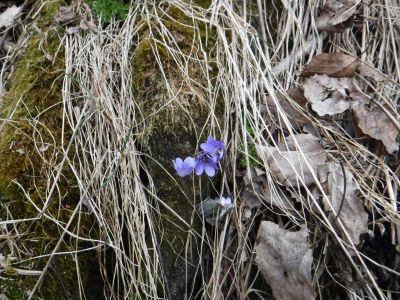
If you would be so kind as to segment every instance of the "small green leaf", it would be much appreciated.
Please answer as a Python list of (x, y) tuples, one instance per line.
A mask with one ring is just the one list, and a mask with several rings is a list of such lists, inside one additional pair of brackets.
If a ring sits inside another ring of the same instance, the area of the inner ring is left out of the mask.
[(121, 1), (117, 0), (88, 0), (88, 2), (98, 17), (100, 17), (103, 21), (108, 22), (110, 22), (113, 17), (114, 17), (121, 20), (126, 18), (128, 14), (129, 10), (129, 4), (127, 3), (122, 3)]
[(257, 153), (257, 151), (255, 145), (249, 145), (248, 148), (248, 154), (246, 155), (245, 151), (245, 147), (243, 144), (241, 147), (242, 156), (239, 162), (242, 167), (247, 167), (248, 163), (250, 167), (258, 167), (262, 166), (261, 161), (258, 156)]

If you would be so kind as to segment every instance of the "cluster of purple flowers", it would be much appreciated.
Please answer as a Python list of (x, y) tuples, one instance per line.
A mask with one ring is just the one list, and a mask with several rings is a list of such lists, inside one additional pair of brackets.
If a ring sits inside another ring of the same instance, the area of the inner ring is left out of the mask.
[(178, 175), (182, 177), (189, 175), (194, 171), (196, 175), (200, 176), (204, 172), (210, 177), (214, 176), (218, 167), (218, 162), (222, 159), (224, 150), (224, 145), (222, 141), (217, 141), (211, 136), (209, 136), (206, 143), (202, 143), (199, 147), (203, 150), (194, 158), (192, 157), (188, 157), (183, 160), (180, 158), (176, 158), (173, 162), (174, 167)]

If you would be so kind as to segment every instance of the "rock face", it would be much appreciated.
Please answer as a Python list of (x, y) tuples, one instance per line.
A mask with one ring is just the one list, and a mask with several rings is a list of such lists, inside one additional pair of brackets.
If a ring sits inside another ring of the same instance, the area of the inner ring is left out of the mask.
[[(155, 187), (155, 196), (148, 196), (159, 209), (160, 230), (158, 234), (158, 248), (164, 281), (159, 284), (159, 296), (174, 299), (185, 299), (193, 285), (195, 271), (201, 255), (193, 233), (201, 230), (200, 220), (196, 218), (195, 206), (209, 194), (210, 179), (203, 177), (194, 179), (190, 176), (182, 180), (174, 173), (172, 159), (195, 155), (199, 144), (207, 139), (211, 119), (222, 121), (223, 105), (217, 101), (212, 107), (208, 98), (209, 82), (205, 81), (206, 73), (217, 72), (209, 68), (213, 65), (211, 49), (215, 32), (200, 22), (196, 23), (175, 6), (169, 4), (162, 8), (168, 13), (156, 21), (170, 32), (165, 44), (158, 42), (166, 38), (153, 32), (158, 25), (152, 24), (153, 33), (144, 25), (131, 53), (132, 72), (135, 82), (136, 102), (140, 112), (136, 117), (143, 125), (135, 134), (137, 141), (148, 156), (146, 163), (147, 172)], [(66, 31), (53, 20), (62, 6), (69, 4), (62, 0), (49, 2), (36, 1), (41, 10), (35, 21), (37, 31), (30, 28), (30, 37), (25, 50), (16, 64), (0, 108), (0, 194), (4, 199), (0, 208), (0, 220), (36, 218), (49, 190), (48, 178), (53, 166), (60, 164), (65, 154), (63, 150), (73, 135), (59, 126), (63, 123), (62, 91), (65, 68), (64, 50), (61, 40)], [(57, 255), (36, 294), (44, 299), (51, 299), (55, 294), (70, 299), (80, 299), (79, 288), (85, 290), (89, 299), (102, 299), (103, 286), (95, 252), (81, 252), (78, 260), (72, 255)], [(11, 248), (0, 248), (2, 255), (18, 256), (17, 260), (38, 256), (54, 248), (60, 237), (60, 226), (43, 216), (37, 220), (18, 223), (16, 227), (18, 232), (13, 238), (18, 248), (29, 249), (29, 254), (13, 253)], [(75, 177), (66, 165), (58, 182), (56, 192), (49, 198), (48, 215), (57, 215), (57, 221), (68, 224), (73, 208), (79, 203), (81, 197)], [(38, 277), (18, 275), (17, 279), (0, 283), (0, 290), (11, 299), (26, 298), (27, 292), (33, 288)], [(76, 233), (82, 236), (96, 235), (93, 229), (94, 217), (86, 213), (79, 217), (79, 224), (72, 225)], [(92, 246), (71, 239), (63, 241), (57, 252), (67, 252)], [(48, 260), (47, 256), (33, 264), (27, 263), (18, 266), (31, 270), (42, 270)], [(209, 1), (200, 1), (206, 6)], [(27, 237), (21, 239), (18, 234)]]
[[(34, 21), (36, 30), (27, 24), (26, 36), (30, 36), (25, 49), (17, 54), (21, 57), (16, 60), (11, 79), (8, 84), (6, 93), (0, 101), (0, 193), (1, 197), (0, 214), (0, 221), (35, 218), (39, 213), (33, 204), (43, 207), (42, 200), (48, 188), (47, 176), (51, 165), (58, 164), (62, 158), (61, 143), (69, 139), (71, 133), (65, 132), (63, 138), (61, 129), (62, 119), (62, 90), (64, 66), (65, 65), (63, 48), (60, 44), (61, 29), (54, 24), (53, 20), (61, 5), (65, 5), (65, 1), (37, 1), (36, 6), (42, 8)], [(9, 268), (8, 280), (0, 280), (0, 290), (10, 299), (26, 299), (28, 294), (35, 284), (38, 276), (20, 275), (17, 269), (29, 271), (42, 270), (48, 258), (35, 259), (33, 264), (29, 259), (47, 253), (56, 243), (60, 235), (60, 228), (46, 218), (6, 225), (8, 231), (0, 232), (1, 239), (7, 237), (7, 243), (0, 243), (0, 253), (16, 262), (28, 259), (28, 261)], [(79, 279), (86, 287), (86, 291), (101, 300), (102, 290), (102, 283), (96, 257), (91, 251), (79, 256), (79, 263), (70, 255), (60, 255), (56, 257), (37, 294), (44, 299), (51, 299), (55, 296), (75, 299), (79, 298)], [(58, 217), (59, 222), (67, 222), (71, 213), (68, 207), (76, 205), (79, 199), (76, 183), (66, 167), (63, 178), (59, 182), (60, 190), (50, 199), (51, 203), (48, 208), (48, 213)], [(93, 222), (90, 217), (82, 216), (80, 233), (87, 232)], [(70, 251), (72, 246), (71, 241), (65, 241), (58, 251)], [(76, 270), (77, 262), (83, 271), (78, 279)]]
[[(147, 118), (141, 141), (144, 151), (152, 156), (147, 161), (147, 168), (156, 188), (157, 197), (165, 204), (159, 204), (162, 217), (163, 230), (160, 234), (160, 252), (164, 273), (164, 285), (165, 291), (170, 299), (183, 299), (190, 291), (196, 266), (201, 255), (196, 244), (196, 239), (188, 232), (201, 230), (200, 222), (196, 218), (195, 207), (207, 194), (207, 183), (209, 179), (196, 177), (193, 183), (191, 175), (182, 179), (175, 174), (171, 160), (179, 156), (183, 158), (194, 155), (198, 149), (199, 142), (207, 140), (207, 119), (212, 115), (217, 118), (222, 116), (221, 108), (217, 105), (216, 110), (212, 112), (209, 106), (204, 71), (207, 67), (204, 56), (190, 62), (185, 66), (176, 64), (177, 59), (174, 55), (181, 59), (193, 56), (194, 51), (200, 52), (200, 41), (205, 44), (206, 30), (204, 24), (193, 24), (193, 20), (187, 17), (178, 9), (172, 6), (167, 11), (169, 17), (161, 20), (173, 39), (168, 41), (169, 49), (155, 40), (161, 37), (149, 38), (145, 29), (133, 55), (133, 73), (136, 79), (136, 87), (140, 109)], [(208, 43), (212, 42), (212, 33), (208, 32)], [(196, 33), (195, 27), (200, 28), (200, 34)], [(211, 54), (205, 49), (207, 58)], [(199, 188), (202, 181), (202, 189)], [(188, 70), (183, 68), (189, 66)]]

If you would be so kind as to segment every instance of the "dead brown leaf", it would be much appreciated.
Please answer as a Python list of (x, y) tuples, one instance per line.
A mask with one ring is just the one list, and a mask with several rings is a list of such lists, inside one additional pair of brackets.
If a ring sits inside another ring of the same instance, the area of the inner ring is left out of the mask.
[(306, 79), (303, 85), (304, 89), (304, 95), (311, 104), (313, 109), (319, 116), (330, 115), (334, 115), (345, 111), (350, 108), (351, 104), (348, 96), (353, 88), (352, 78), (333, 78), (326, 75), (315, 75)]
[[(298, 186), (300, 176), (306, 186), (308, 186), (315, 182), (311, 172), (315, 170), (317, 166), (325, 164), (326, 158), (326, 154), (323, 147), (319, 144), (318, 139), (312, 139), (306, 134), (294, 135), (301, 147), (297, 152), (293, 142), (289, 137), (287, 144), (289, 151), (283, 151), (276, 147), (256, 145), (257, 155), (267, 163), (271, 171), (275, 176), (280, 184), (287, 186)], [(311, 167), (312, 171), (307, 167), (307, 162)], [(304, 150), (302, 147), (303, 144)]]
[[(360, 234), (368, 232), (368, 228), (367, 224), (368, 220), (368, 215), (361, 200), (356, 197), (357, 186), (355, 180), (351, 171), (344, 167), (345, 172), (343, 173), (342, 167), (338, 164), (334, 163), (327, 163), (328, 171), (327, 181), (328, 185), (328, 196), (334, 211), (330, 213), (333, 219), (339, 214), (336, 220), (336, 226), (343, 237), (343, 230), (338, 221), (339, 219), (355, 245), (359, 244), (360, 240), (359, 238)], [(324, 206), (327, 211), (331, 211), (330, 206), (324, 202)], [(346, 190), (344, 187), (344, 176), (346, 181)], [(342, 206), (341, 210), (339, 211), (341, 204)], [(345, 193), (343, 198), (344, 191)]]
[(54, 19), (56, 23), (61, 24), (65, 24), (69, 23), (73, 21), (77, 18), (77, 15), (75, 11), (74, 12), (72, 6), (62, 6), (61, 5), (60, 10)]
[(337, 52), (333, 53), (323, 53), (315, 56), (312, 60), (303, 70), (299, 76), (305, 77), (309, 77), (315, 75), (327, 75), (331, 77), (339, 78), (346, 77), (353, 77), (357, 72), (361, 75), (366, 77), (370, 77), (377, 81), (383, 81), (387, 79), (381, 72), (357, 58), (352, 56)]
[(315, 56), (312, 60), (303, 70), (299, 76), (305, 77), (309, 77), (316, 74), (321, 75), (327, 75), (331, 77), (335, 77), (339, 78), (344, 77), (353, 77), (356, 71), (359, 64), (359, 59), (342, 53), (334, 52), (336, 53), (323, 53)]
[[(285, 138), (286, 142), (284, 146), (283, 144), (279, 145), (280, 150), (288, 150), (295, 151), (299, 149), (301, 149), (303, 152), (308, 153), (317, 153), (323, 150), (319, 142), (320, 140), (319, 138), (312, 134), (296, 134), (294, 135), (289, 135), (289, 136)], [(299, 148), (296, 145), (296, 141), (299, 146)]]
[(361, 75), (365, 77), (369, 77), (374, 79), (376, 81), (384, 81), (388, 79), (384, 74), (373, 67), (370, 66), (360, 61), (360, 62), (357, 68), (357, 72)]
[(342, 32), (351, 26), (356, 12), (357, 6), (357, 1), (351, 0), (335, 1), (337, 0), (328, 0), (322, 8), (321, 12), (316, 21), (316, 26), (319, 31), (336, 32)]
[(242, 206), (249, 209), (258, 208), (262, 207), (263, 203), (272, 205), (282, 210), (293, 210), (293, 201), (288, 194), (284, 191), (278, 186), (269, 180), (265, 174), (257, 175), (255, 171), (251, 169), (250, 175), (252, 179), (246, 184), (246, 188), (243, 192), (241, 196), (242, 200)]
[(271, 287), (275, 298), (279, 300), (306, 300), (315, 299), (315, 293), (312, 287), (311, 276), (311, 267), (313, 259), (311, 247), (307, 240), (308, 236), (308, 230), (304, 227), (299, 231), (293, 232), (280, 228), (277, 224), (267, 221), (263, 221), (260, 225), (257, 237), (256, 256), (255, 261), (257, 265), (267, 282)]
[[(307, 99), (304, 97), (303, 92), (300, 88), (295, 88), (286, 91), (286, 95), (280, 92), (276, 93), (276, 96), (279, 102), (280, 107), (283, 111), (291, 124), (292, 128), (298, 129), (300, 128), (309, 122), (309, 118), (307, 118), (301, 110), (307, 103)], [(262, 107), (260, 108), (261, 112), (263, 112), (267, 109), (279, 120), (279, 115), (277, 106), (271, 96), (267, 96), (267, 108)], [(282, 123), (283, 128), (288, 129), (285, 123)], [(295, 107), (297, 103), (299, 107)]]
[(359, 93), (352, 93), (352, 98), (356, 100), (353, 103), (352, 107), (356, 121), (358, 126), (362, 131), (364, 133), (377, 140), (381, 140), (383, 143), (388, 153), (391, 154), (398, 150), (399, 145), (396, 141), (399, 134), (399, 132), (396, 127), (391, 120), (383, 110), (378, 106)]

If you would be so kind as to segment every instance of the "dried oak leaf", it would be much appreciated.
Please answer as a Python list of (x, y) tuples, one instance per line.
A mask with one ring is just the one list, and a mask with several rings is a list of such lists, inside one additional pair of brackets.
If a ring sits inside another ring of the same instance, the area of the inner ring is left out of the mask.
[(315, 299), (315, 293), (312, 287), (311, 274), (311, 267), (313, 259), (311, 247), (307, 241), (308, 231), (304, 226), (300, 231), (292, 232), (280, 228), (277, 224), (267, 221), (263, 221), (260, 225), (257, 236), (256, 255), (255, 262), (269, 285), (271, 286), (274, 297), (278, 300), (306, 300)]
[[(300, 110), (307, 104), (307, 99), (304, 97), (303, 92), (300, 88), (295, 88), (286, 91), (286, 95), (280, 92), (276, 93), (277, 100), (279, 101), (279, 105), (282, 110), (285, 114), (293, 128), (298, 129), (305, 125), (305, 124), (309, 123), (309, 118)], [(279, 116), (277, 105), (271, 96), (267, 96), (267, 107), (261, 107), (260, 110), (262, 112), (268, 111), (272, 113), (279, 120)], [(288, 129), (286, 124), (282, 121), (282, 126), (284, 129)]]
[(319, 116), (330, 115), (334, 115), (345, 111), (350, 108), (351, 104), (348, 95), (353, 88), (352, 78), (334, 78), (324, 75), (315, 75), (306, 79), (303, 85), (304, 91), (304, 95), (311, 104), (313, 109)]
[(353, 77), (357, 72), (361, 75), (366, 77), (370, 77), (377, 81), (383, 81), (387, 78), (379, 71), (373, 67), (364, 62), (359, 59), (352, 56), (337, 52), (332, 53), (323, 53), (315, 56), (312, 60), (303, 70), (299, 76), (305, 77), (309, 77), (316, 74), (321, 75), (327, 75), (331, 77), (339, 78), (346, 77)]
[(339, 78), (346, 77), (352, 77), (355, 73), (359, 64), (359, 59), (342, 53), (335, 52), (333, 53), (323, 53), (315, 56), (312, 60), (303, 70), (299, 76), (305, 77), (309, 77), (316, 74), (321, 75), (327, 75), (331, 77), (335, 77)]
[(328, 0), (325, 4), (321, 9), (321, 13), (316, 20), (316, 26), (319, 31), (336, 32), (342, 32), (351, 26), (357, 7), (357, 1), (353, 0), (346, 0), (340, 1), (332, 0)]
[[(312, 134), (296, 134), (292, 135), (289, 135), (289, 136), (285, 138), (286, 142), (283, 146), (283, 144), (279, 145), (280, 150), (289, 150), (296, 151), (296, 150), (300, 149), (304, 152), (310, 153), (314, 153), (322, 151), (323, 149), (319, 142), (319, 138)], [(299, 148), (296, 145), (296, 141), (299, 146)]]
[(356, 100), (353, 102), (352, 109), (357, 122), (358, 127), (362, 130), (362, 132), (377, 140), (381, 140), (385, 147), (388, 153), (391, 154), (398, 150), (399, 145), (396, 141), (399, 133), (396, 127), (384, 111), (379, 107), (375, 104), (370, 102), (366, 97), (358, 93), (352, 93), (352, 97)]
[[(335, 212), (331, 212), (332, 218), (335, 218), (342, 204), (342, 207), (335, 225), (343, 238), (345, 229), (353, 243), (357, 245), (360, 241), (359, 238), (360, 234), (368, 232), (368, 215), (361, 200), (356, 197), (357, 186), (355, 180), (351, 171), (344, 167), (345, 172), (343, 173), (342, 167), (338, 164), (334, 163), (327, 163), (328, 171), (327, 181), (328, 185), (328, 198)], [(330, 206), (325, 201), (324, 205), (326, 211), (331, 211)], [(346, 189), (344, 189), (344, 176), (346, 181)], [(339, 219), (344, 226), (344, 230), (339, 223)], [(343, 196), (344, 191), (345, 192), (344, 199)]]
[[(316, 170), (317, 166), (325, 164), (326, 158), (326, 154), (323, 147), (320, 144), (317, 139), (312, 140), (307, 134), (300, 134), (288, 139), (287, 146), (288, 151), (281, 151), (282, 146), (280, 144), (279, 148), (275, 147), (256, 145), (257, 155), (267, 163), (270, 169), (277, 179), (280, 184), (292, 187), (298, 186), (300, 177), (306, 186), (308, 186), (314, 183), (314, 178), (311, 173)], [(300, 149), (296, 148), (291, 140), (291, 139), (296, 138), (297, 142), (299, 143)], [(311, 171), (307, 165), (307, 161), (311, 167)]]
[(293, 210), (294, 208), (293, 200), (291, 199), (289, 195), (273, 182), (269, 181), (265, 174), (257, 175), (255, 171), (251, 169), (250, 173), (251, 179), (246, 185), (246, 188), (243, 192), (241, 196), (242, 200), (242, 207), (250, 209), (262, 207), (263, 203), (265, 204), (269, 204), (282, 210)]
[(357, 72), (361, 75), (365, 77), (370, 77), (374, 79), (376, 81), (384, 81), (388, 79), (383, 73), (373, 67), (372, 67), (361, 61), (360, 62), (357, 68)]

